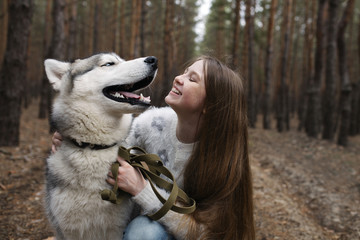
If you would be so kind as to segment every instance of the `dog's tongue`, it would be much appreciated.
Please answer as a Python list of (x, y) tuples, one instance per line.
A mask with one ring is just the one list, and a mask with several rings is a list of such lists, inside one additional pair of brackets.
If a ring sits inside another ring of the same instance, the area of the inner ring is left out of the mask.
[(120, 94), (128, 98), (133, 98), (138, 99), (141, 97), (139, 95), (129, 92), (120, 92)]
[(141, 101), (145, 103), (148, 103), (148, 105), (151, 101), (150, 96), (146, 97), (145, 97), (141, 94), (142, 95), (138, 95), (130, 92), (119, 92), (119, 93), (127, 98), (139, 99), (139, 101)]

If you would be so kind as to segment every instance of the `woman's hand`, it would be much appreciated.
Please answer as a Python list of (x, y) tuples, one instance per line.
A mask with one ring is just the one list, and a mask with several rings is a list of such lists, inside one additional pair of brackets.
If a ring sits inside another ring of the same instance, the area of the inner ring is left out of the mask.
[(133, 196), (135, 196), (142, 191), (145, 187), (147, 183), (140, 171), (132, 166), (122, 158), (118, 156), (117, 160), (120, 164), (120, 166), (118, 172), (118, 176), (115, 183), (115, 179), (113, 177), (111, 172), (110, 171), (108, 175), (107, 182), (113, 186), (116, 182), (118, 186), (118, 187), (124, 191), (127, 192)]
[(60, 133), (56, 132), (55, 132), (52, 137), (52, 148), (51, 148), (53, 155), (57, 150), (57, 148), (61, 146), (62, 141), (62, 137)]

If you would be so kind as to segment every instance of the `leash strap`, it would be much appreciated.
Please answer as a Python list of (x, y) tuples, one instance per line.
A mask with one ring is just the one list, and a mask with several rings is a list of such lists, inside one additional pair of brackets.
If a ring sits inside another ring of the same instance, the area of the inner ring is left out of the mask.
[[(169, 210), (171, 210), (181, 214), (187, 214), (191, 213), (195, 210), (196, 206), (195, 200), (187, 196), (187, 195), (183, 190), (179, 188), (171, 172), (165, 167), (160, 159), (157, 155), (145, 153), (147, 152), (139, 147), (125, 148), (121, 146), (117, 154), (134, 167), (138, 168), (143, 175), (149, 182), (155, 194), (163, 205), (157, 212), (149, 216), (152, 220), (157, 220), (164, 216)], [(120, 204), (122, 200), (130, 197), (130, 194), (120, 190), (115, 183), (112, 190), (108, 189), (101, 191), (101, 196), (103, 200), (109, 201), (115, 204)], [(119, 162), (114, 162), (111, 167), (111, 172), (116, 180), (118, 175)], [(168, 199), (163, 198), (156, 188), (157, 186), (170, 192)], [(175, 203), (177, 199), (180, 199), (184, 206), (179, 206)], [(159, 176), (162, 174), (172, 181), (165, 180), (165, 179)], [(134, 154), (130, 152), (133, 150), (140, 152), (140, 154)]]

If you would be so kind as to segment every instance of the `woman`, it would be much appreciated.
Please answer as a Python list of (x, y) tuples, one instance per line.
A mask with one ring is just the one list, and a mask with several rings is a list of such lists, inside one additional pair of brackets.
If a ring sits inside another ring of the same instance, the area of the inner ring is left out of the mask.
[[(243, 84), (238, 75), (215, 58), (204, 56), (192, 62), (182, 75), (176, 77), (173, 82), (173, 87), (164, 100), (172, 108), (154, 108), (147, 111), (134, 120), (127, 142), (129, 146), (140, 146), (150, 153), (157, 153), (166, 165), (172, 172), (179, 186), (191, 197), (196, 200), (197, 206), (195, 212), (189, 215), (183, 215), (170, 211), (157, 222), (152, 221), (146, 217), (140, 216), (134, 219), (128, 226), (124, 235), (124, 239), (166, 239), (172, 235), (177, 239), (255, 239), (253, 215), (252, 185), (248, 151), (248, 141), (245, 92)], [(161, 204), (146, 181), (139, 172), (122, 159), (117, 158), (121, 165), (116, 182), (111, 176), (106, 180), (111, 184), (118, 184), (119, 188), (133, 195), (133, 199), (142, 209), (144, 214), (151, 214), (160, 208)]]

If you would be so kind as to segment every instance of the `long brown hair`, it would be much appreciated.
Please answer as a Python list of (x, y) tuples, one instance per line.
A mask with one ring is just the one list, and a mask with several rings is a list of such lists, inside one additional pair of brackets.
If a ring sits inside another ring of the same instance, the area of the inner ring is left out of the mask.
[[(196, 59), (204, 61), (204, 74), (206, 93), (204, 111), (199, 132), (199, 141), (194, 148), (184, 172), (184, 187), (186, 192), (197, 201), (197, 209), (191, 216), (190, 230), (187, 239), (255, 239), (255, 235), (253, 215), (252, 182), (248, 151), (248, 140), (245, 90), (241, 79), (237, 74), (215, 58), (204, 56)], [(206, 226), (206, 230), (200, 229), (195, 222)]]

